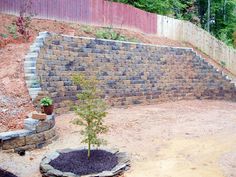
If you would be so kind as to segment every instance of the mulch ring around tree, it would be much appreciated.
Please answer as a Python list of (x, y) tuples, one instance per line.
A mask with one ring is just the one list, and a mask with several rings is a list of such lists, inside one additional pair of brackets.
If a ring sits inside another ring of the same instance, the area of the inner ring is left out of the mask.
[(130, 165), (128, 155), (124, 153), (112, 150), (101, 150), (95, 149), (91, 150), (91, 155), (88, 160), (87, 153), (87, 149), (65, 149), (63, 150), (59, 150), (53, 153), (46, 155), (43, 159), (40, 165), (40, 170), (43, 176), (47, 177), (48, 176), (66, 176), (64, 177), (71, 176), (80, 176), (84, 175), (93, 176), (115, 176), (121, 174), (128, 169)]
[(17, 177), (17, 176), (5, 170), (0, 168), (0, 177)]
[(109, 152), (101, 150), (92, 150), (91, 152), (91, 156), (88, 160), (87, 154), (87, 150), (80, 150), (82, 151), (77, 151), (65, 153), (61, 154), (60, 156), (49, 163), (52, 166), (56, 169), (61, 171), (64, 172), (71, 172), (78, 175), (84, 175), (102, 172), (103, 171), (108, 171), (110, 170), (117, 165), (118, 161), (118, 158), (113, 154)]

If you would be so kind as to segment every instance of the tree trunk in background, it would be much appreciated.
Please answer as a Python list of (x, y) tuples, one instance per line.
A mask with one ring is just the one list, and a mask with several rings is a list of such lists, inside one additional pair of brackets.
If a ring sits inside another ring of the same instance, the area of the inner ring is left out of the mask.
[(211, 4), (211, 0), (208, 0), (208, 11), (207, 24), (207, 31), (210, 32), (210, 10)]
[(224, 0), (223, 9), (223, 20), (225, 23), (226, 17), (226, 8), (227, 0)]

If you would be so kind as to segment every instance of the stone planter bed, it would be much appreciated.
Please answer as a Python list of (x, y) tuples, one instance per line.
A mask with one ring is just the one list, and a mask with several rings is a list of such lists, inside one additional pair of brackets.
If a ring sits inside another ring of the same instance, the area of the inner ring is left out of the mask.
[(126, 153), (120, 152), (116, 150), (101, 149), (103, 150), (93, 149), (91, 152), (91, 156), (89, 160), (87, 157), (87, 150), (83, 148), (78, 149), (68, 149), (58, 150), (55, 152), (45, 155), (41, 162), (40, 166), (40, 170), (43, 176), (44, 177), (86, 177), (113, 177), (123, 173), (123, 172), (129, 168), (130, 164), (129, 158)]
[(17, 176), (5, 170), (0, 168), (0, 177), (17, 177)]
[(19, 152), (23, 150), (29, 150), (33, 149), (40, 148), (49, 143), (56, 138), (56, 132), (54, 127), (55, 125), (55, 116), (53, 115), (48, 115), (46, 119), (42, 121), (30, 118), (32, 117), (29, 114), (29, 118), (25, 119), (24, 122), (24, 129), (15, 131), (12, 131), (0, 133), (0, 150), (9, 151)]

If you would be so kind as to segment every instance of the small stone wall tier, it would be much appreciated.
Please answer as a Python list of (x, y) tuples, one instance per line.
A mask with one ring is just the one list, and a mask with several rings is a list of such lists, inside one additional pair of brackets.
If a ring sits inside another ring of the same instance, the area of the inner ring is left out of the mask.
[(123, 42), (89, 38), (83, 38), (53, 34), (49, 34), (44, 41), (44, 45), (40, 51), (37, 59), (36, 70), (37, 76), (40, 80), (41, 90), (53, 98), (57, 113), (61, 113), (67, 111), (71, 106), (71, 102), (77, 101), (76, 94), (81, 91), (79, 87), (73, 84), (71, 78), (74, 73), (83, 73), (88, 76), (96, 76), (100, 83), (101, 90), (104, 91), (104, 97), (111, 106), (118, 106), (134, 104), (147, 104), (184, 99), (215, 99), (236, 101), (236, 89), (234, 83), (231, 83), (228, 77), (220, 71), (216, 69), (206, 61), (195, 53), (191, 48), (179, 48), (163, 46), (150, 45), (138, 43)]
[(52, 140), (56, 138), (56, 133), (54, 125), (55, 125), (55, 116), (53, 115), (48, 115), (46, 119), (44, 121), (40, 121), (35, 119), (33, 119), (30, 117), (24, 120), (24, 129), (20, 130), (6, 132), (0, 133), (0, 150), (4, 150), (17, 152), (21, 150), (30, 150), (43, 147), (45, 145), (52, 142)]
[(55, 159), (58, 158), (61, 153), (68, 153), (70, 152), (83, 150), (86, 148), (80, 148), (76, 149), (66, 149), (58, 150), (54, 152), (46, 154), (43, 158), (40, 164), (40, 171), (43, 177), (88, 177), (117, 177), (121, 175), (118, 175), (123, 173), (130, 168), (130, 160), (128, 154), (124, 152), (119, 152), (118, 150), (108, 149), (101, 149), (111, 153), (112, 153), (116, 155), (118, 159), (118, 163), (114, 168), (109, 171), (104, 171), (100, 173), (87, 175), (82, 175), (84, 176), (77, 175), (71, 172), (63, 172), (54, 168), (50, 165), (50, 162)]

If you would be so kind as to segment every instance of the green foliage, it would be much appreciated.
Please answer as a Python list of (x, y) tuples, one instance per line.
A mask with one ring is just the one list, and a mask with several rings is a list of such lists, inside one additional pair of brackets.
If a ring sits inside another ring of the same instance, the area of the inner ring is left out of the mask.
[(110, 28), (103, 28), (99, 30), (96, 31), (96, 36), (97, 38), (106, 39), (112, 40), (125, 41), (136, 42), (140, 42), (135, 38), (127, 38), (126, 36), (122, 35), (118, 32), (114, 31), (112, 27), (108, 27)]
[(9, 34), (10, 35), (15, 39), (18, 37), (17, 32), (17, 27), (15, 23), (13, 23), (5, 28), (7, 29), (7, 30)]
[(135, 38), (129, 38), (128, 41), (137, 43), (141, 42), (137, 39)]
[[(236, 48), (236, 31), (233, 33), (233, 40), (234, 42), (233, 42), (234, 47)], [(236, 30), (236, 29), (235, 29)]]
[(41, 106), (49, 106), (53, 104), (53, 100), (52, 99), (48, 97), (45, 97), (41, 99), (40, 102)]
[(101, 93), (97, 88), (98, 81), (94, 78), (88, 79), (85, 75), (81, 74), (77, 74), (72, 77), (73, 82), (77, 85), (81, 87), (81, 92), (77, 94), (77, 96), (80, 102), (76, 107), (75, 105), (75, 111), (76, 113), (79, 117), (74, 120), (73, 123), (77, 125), (83, 126), (84, 128), (81, 132), (81, 133), (84, 137), (82, 141), (82, 143), (86, 143), (88, 146), (88, 158), (90, 158), (90, 153), (91, 145), (93, 145), (100, 146), (100, 145), (105, 143), (104, 139), (99, 138), (98, 135), (107, 131), (107, 127), (103, 124), (103, 119), (106, 115), (107, 113), (106, 111), (107, 107), (105, 102), (100, 97)]
[(7, 38), (9, 36), (7, 34), (1, 33), (0, 32), (0, 36), (4, 38)]
[(208, 19), (208, 0), (187, 0), (189, 1), (183, 0), (112, 0), (110, 1), (120, 2), (132, 5), (143, 10), (150, 12), (169, 16), (181, 19), (190, 21), (198, 26), (202, 27), (203, 29), (207, 29), (208, 21), (210, 24), (210, 33), (230, 46), (236, 46), (236, 40), (233, 34), (236, 30), (236, 0), (210, 0), (210, 19)]
[(226, 67), (226, 62), (222, 61), (220, 61), (220, 64), (223, 68)]
[(92, 32), (92, 28), (91, 27), (86, 25), (82, 25), (81, 27), (82, 31), (83, 31), (88, 34), (91, 34)]
[(120, 2), (133, 5), (134, 6), (141, 9), (149, 12), (156, 13), (164, 15), (173, 15), (185, 7), (185, 4), (181, 3), (181, 1), (179, 0), (113, 0), (116, 2)]
[(124, 36), (119, 33), (118, 33), (111, 28), (103, 28), (97, 31), (96, 32), (96, 37), (99, 38), (113, 40), (125, 41), (127, 40), (125, 36)]

